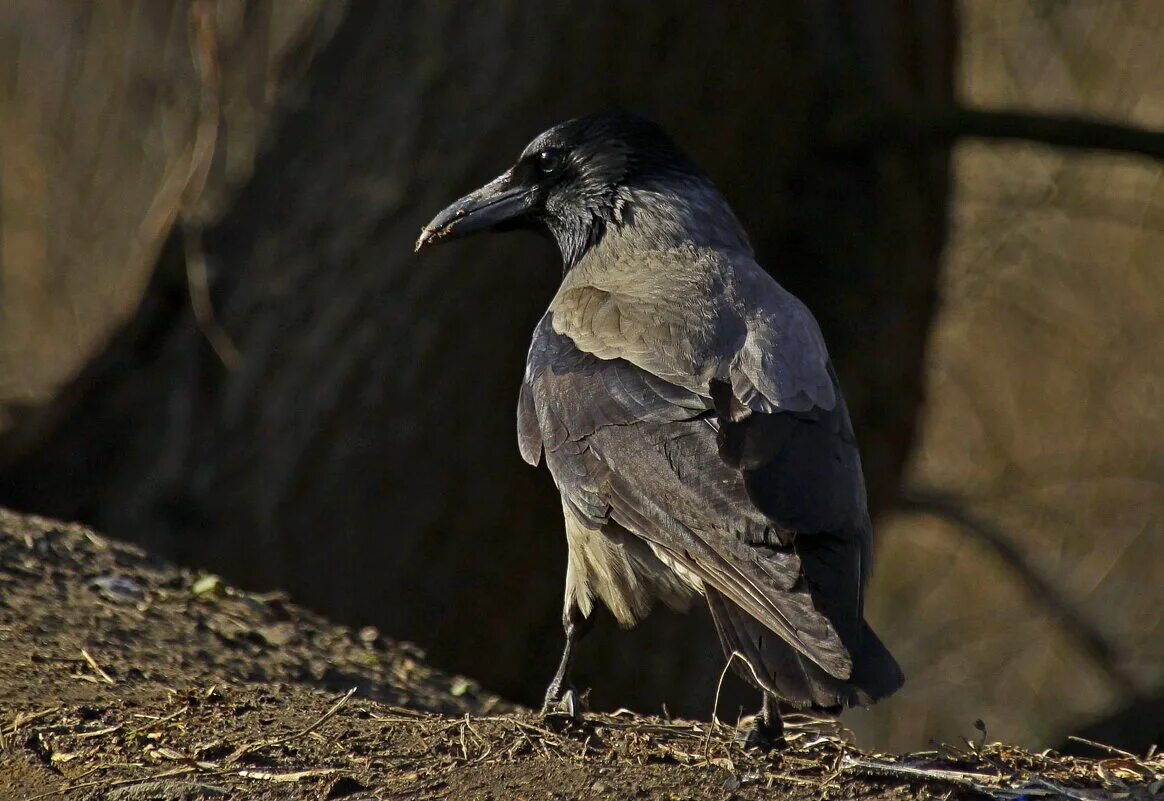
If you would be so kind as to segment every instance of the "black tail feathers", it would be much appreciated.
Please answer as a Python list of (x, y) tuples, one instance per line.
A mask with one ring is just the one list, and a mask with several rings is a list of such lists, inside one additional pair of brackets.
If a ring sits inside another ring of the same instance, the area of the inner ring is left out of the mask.
[(706, 598), (726, 656), (737, 652), (743, 660), (732, 659), (733, 669), (747, 680), (793, 706), (819, 708), (865, 706), (894, 693), (903, 683), (904, 677), (896, 661), (869, 626), (862, 621), (859, 636), (847, 638), (858, 642), (845, 642), (852, 657), (853, 669), (849, 679), (838, 679), (795, 650), (777, 635), (712, 587), (705, 586)]

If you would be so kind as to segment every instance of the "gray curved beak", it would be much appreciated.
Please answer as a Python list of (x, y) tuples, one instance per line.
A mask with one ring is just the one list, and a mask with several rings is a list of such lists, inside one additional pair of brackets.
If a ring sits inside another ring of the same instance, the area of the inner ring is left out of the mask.
[(487, 230), (520, 217), (530, 211), (532, 199), (528, 187), (512, 186), (512, 173), (508, 171), (496, 179), (456, 201), (438, 214), (423, 228), (413, 251), (418, 252), (427, 245), (443, 240), (456, 238), (480, 231)]

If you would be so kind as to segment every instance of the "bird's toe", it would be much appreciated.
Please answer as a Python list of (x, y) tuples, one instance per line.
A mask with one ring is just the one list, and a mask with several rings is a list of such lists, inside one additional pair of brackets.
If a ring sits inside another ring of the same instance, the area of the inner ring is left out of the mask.
[(559, 693), (547, 694), (541, 712), (544, 718), (565, 718), (576, 721), (581, 719), (581, 714), (578, 694), (574, 688), (570, 687)]
[(782, 725), (768, 722), (763, 714), (757, 714), (743, 719), (736, 730), (734, 739), (737, 744), (746, 749), (758, 749), (762, 751), (781, 750), (787, 746)]

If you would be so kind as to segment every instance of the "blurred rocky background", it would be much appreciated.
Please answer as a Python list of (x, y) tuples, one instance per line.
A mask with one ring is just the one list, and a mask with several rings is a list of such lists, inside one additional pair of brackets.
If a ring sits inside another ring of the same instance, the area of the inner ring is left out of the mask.
[[(1146, 128), (1164, 129), (1164, 7), (1152, 0), (1105, 3), (1088, 0), (789, 2), (733, 12), (699, 3), (366, 3), (266, 0), (7, 0), (0, 4), (0, 504), (83, 521), (256, 590), (278, 587), (335, 618), (419, 642), (436, 662), (517, 700), (535, 702), (557, 658), (564, 549), (556, 497), (548, 477), (518, 459), (512, 415), (527, 337), (556, 284), (557, 255), (534, 238), (492, 238), (414, 258), (410, 243), (436, 208), (501, 169), (535, 132), (568, 115), (617, 104), (660, 119), (726, 191), (774, 275), (810, 303), (825, 328), (861, 437), (880, 541), (871, 616), (910, 677), (899, 697), (850, 719), (864, 741), (891, 749), (974, 735), (978, 718), (994, 736), (1038, 747), (1082, 731), (1137, 747), (1159, 736), (1164, 638), (1164, 270), (1164, 193), (1156, 160), (1026, 144), (874, 135), (883, 110), (972, 106), (1093, 115)], [(595, 705), (708, 716), (722, 661), (702, 611), (687, 619), (659, 613), (631, 634), (606, 624), (587, 641), (581, 668)]]

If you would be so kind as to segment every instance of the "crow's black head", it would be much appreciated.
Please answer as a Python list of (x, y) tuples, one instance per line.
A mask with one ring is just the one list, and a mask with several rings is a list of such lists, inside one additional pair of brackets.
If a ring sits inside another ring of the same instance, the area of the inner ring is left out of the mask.
[(522, 171), (524, 179), (545, 193), (545, 211), (549, 216), (592, 208), (623, 187), (643, 187), (678, 178), (703, 176), (698, 169), (659, 125), (645, 118), (623, 112), (603, 112), (573, 119), (554, 127), (534, 139), (522, 153), (514, 169)]
[(660, 126), (644, 118), (623, 112), (601, 112), (566, 121), (540, 134), (523, 151), (514, 165), (499, 177), (447, 207), (423, 229), (416, 250), (443, 238), (455, 238), (479, 231), (528, 227), (546, 229), (559, 242), (567, 267), (600, 238), (610, 224), (622, 224), (635, 190), (659, 190), (664, 187), (698, 184), (710, 187), (710, 183)]

